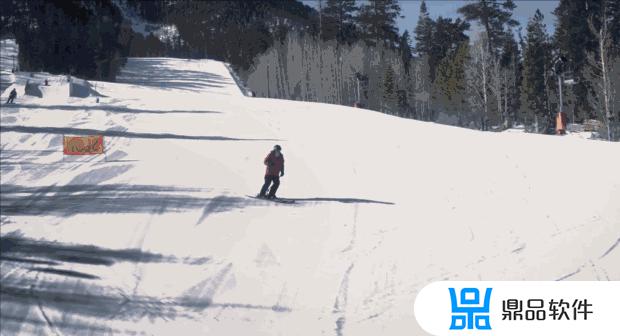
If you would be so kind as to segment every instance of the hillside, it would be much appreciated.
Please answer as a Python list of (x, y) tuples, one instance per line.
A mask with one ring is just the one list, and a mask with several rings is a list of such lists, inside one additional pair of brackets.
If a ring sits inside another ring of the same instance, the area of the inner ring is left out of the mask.
[[(441, 280), (620, 280), (620, 160), (618, 143), (518, 133), (488, 133), (393, 117), (372, 111), (334, 105), (247, 97), (239, 90), (224, 64), (210, 60), (148, 58), (130, 59), (116, 83), (96, 82), (96, 89), (105, 97), (67, 98), (62, 77), (52, 77), (53, 86), (44, 98), (22, 97), (25, 74), (17, 75), (18, 104), (5, 106), (6, 92), (2, 95), (0, 152), (1, 192), (1, 334), (49, 334), (108, 333), (252, 335), (425, 335), (412, 315), (415, 296), (429, 282)], [(289, 206), (245, 197), (258, 192), (264, 171), (263, 159), (274, 144), (282, 145), (287, 167), (278, 196), (297, 200)], [(76, 134), (104, 134), (106, 155), (86, 158), (62, 157), (62, 136)]]

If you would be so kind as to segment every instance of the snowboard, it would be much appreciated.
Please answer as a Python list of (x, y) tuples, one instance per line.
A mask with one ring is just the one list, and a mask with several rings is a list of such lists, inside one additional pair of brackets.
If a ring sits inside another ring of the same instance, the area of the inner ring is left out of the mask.
[(296, 200), (281, 198), (270, 199), (266, 198), (260, 198), (256, 196), (248, 195), (246, 195), (246, 196), (254, 199), (268, 201), (276, 203), (290, 204), (294, 204)]

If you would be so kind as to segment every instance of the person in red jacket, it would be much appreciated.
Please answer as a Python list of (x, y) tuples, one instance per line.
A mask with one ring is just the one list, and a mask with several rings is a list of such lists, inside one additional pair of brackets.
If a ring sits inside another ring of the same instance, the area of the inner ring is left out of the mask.
[[(264, 183), (259, 193), (258, 197), (276, 198), (276, 193), (278, 188), (280, 184), (279, 177), (284, 176), (284, 158), (281, 152), (281, 146), (275, 145), (273, 149), (267, 156), (264, 161), (264, 163), (266, 166), (266, 171), (264, 179)], [(266, 195), (267, 189), (269, 189), (269, 193), (270, 194)]]

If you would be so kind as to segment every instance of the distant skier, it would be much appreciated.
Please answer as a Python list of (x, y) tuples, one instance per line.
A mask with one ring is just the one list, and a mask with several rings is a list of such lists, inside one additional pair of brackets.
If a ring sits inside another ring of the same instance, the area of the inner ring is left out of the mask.
[[(284, 176), (284, 158), (281, 152), (281, 145), (275, 145), (273, 149), (267, 156), (264, 161), (264, 163), (267, 167), (264, 179), (264, 183), (259, 193), (258, 197), (263, 198), (267, 198), (272, 199), (276, 198), (276, 193), (278, 188), (280, 184), (279, 177)], [(269, 189), (269, 193), (270, 194), (266, 195), (267, 189)]]
[(15, 88), (13, 88), (9, 95), (8, 99), (6, 103), (6, 104), (10, 104), (14, 103), (14, 101), (17, 95)]

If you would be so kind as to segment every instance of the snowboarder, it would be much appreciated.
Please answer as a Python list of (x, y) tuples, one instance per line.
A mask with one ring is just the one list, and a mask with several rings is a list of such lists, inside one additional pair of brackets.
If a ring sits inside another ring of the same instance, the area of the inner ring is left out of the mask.
[[(276, 193), (278, 188), (280, 184), (279, 177), (284, 176), (284, 158), (281, 152), (281, 145), (275, 145), (273, 149), (267, 156), (264, 161), (264, 163), (267, 167), (264, 179), (264, 183), (257, 197), (262, 198), (267, 198), (272, 199), (276, 198)], [(268, 187), (269, 189), (269, 195), (266, 194)]]
[(13, 88), (9, 95), (8, 99), (6, 103), (6, 104), (10, 104), (15, 102), (14, 101), (17, 95), (15, 88)]

